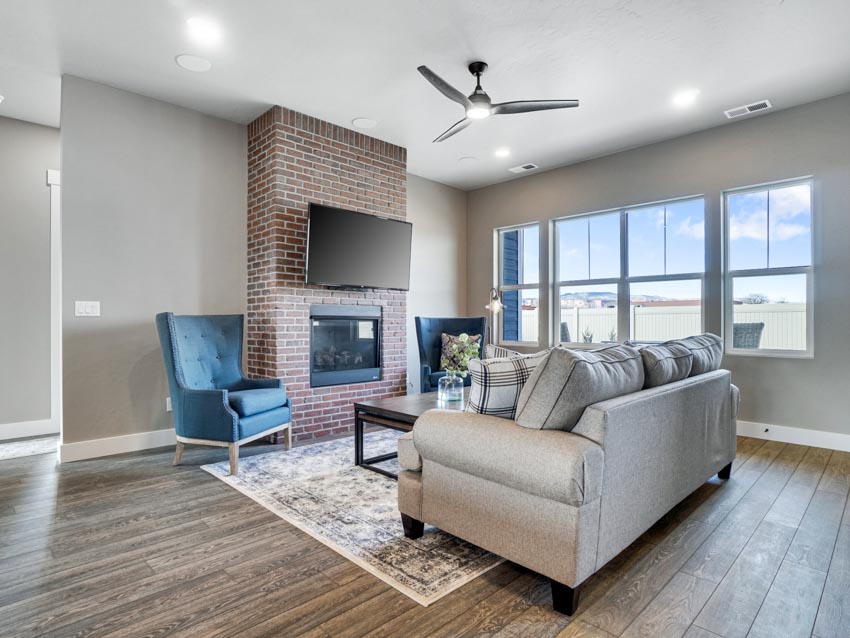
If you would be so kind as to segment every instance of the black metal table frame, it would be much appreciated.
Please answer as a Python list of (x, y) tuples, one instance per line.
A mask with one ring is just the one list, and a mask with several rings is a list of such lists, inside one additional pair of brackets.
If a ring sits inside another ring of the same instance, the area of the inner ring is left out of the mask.
[(397, 458), (397, 451), (368, 458), (364, 458), (364, 426), (368, 424), (400, 431), (407, 432), (412, 430), (415, 419), (410, 421), (373, 414), (361, 408), (355, 408), (355, 465), (397, 480), (397, 475), (374, 464)]

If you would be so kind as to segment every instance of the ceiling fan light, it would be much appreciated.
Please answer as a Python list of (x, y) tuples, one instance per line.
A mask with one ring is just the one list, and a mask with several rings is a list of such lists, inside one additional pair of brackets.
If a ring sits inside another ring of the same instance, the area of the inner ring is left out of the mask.
[(474, 104), (466, 109), (466, 115), (471, 119), (484, 119), (490, 115), (490, 106), (478, 105)]

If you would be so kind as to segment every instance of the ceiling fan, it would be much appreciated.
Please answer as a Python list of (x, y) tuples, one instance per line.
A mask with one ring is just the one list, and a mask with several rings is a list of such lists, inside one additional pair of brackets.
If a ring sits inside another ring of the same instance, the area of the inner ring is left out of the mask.
[(451, 100), (463, 106), (467, 116), (456, 123), (432, 142), (440, 142), (456, 134), (471, 124), (473, 120), (486, 118), (491, 115), (514, 114), (555, 109), (570, 108), (579, 106), (578, 100), (536, 100), (516, 101), (493, 104), (490, 98), (480, 85), (481, 76), (489, 66), (485, 62), (477, 61), (470, 64), (468, 68), (471, 74), (476, 77), (476, 86), (473, 92), (468, 97), (439, 77), (426, 66), (419, 66), (418, 70), (434, 87)]

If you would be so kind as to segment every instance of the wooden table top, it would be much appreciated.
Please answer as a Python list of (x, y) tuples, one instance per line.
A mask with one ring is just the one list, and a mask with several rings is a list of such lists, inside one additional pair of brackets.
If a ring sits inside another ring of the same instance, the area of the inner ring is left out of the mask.
[(464, 410), (469, 394), (469, 387), (464, 387), (464, 401), (442, 403), (438, 399), (438, 392), (423, 393), (375, 400), (354, 402), (354, 410), (371, 414), (411, 422), (415, 421), (420, 415), (431, 409)]

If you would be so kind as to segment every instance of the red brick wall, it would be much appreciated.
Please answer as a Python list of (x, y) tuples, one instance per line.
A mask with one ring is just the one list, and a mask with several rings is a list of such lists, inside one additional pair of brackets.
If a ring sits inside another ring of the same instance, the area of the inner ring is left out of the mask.
[[(352, 402), (356, 399), (394, 396), (406, 393), (406, 292), (373, 290), (351, 292), (304, 284), (308, 204), (312, 202), (400, 219), (406, 216), (406, 149), (281, 107), (273, 107), (248, 126), (248, 272), (247, 369), (250, 376), (283, 378), (293, 403), (293, 433), (296, 440), (346, 432), (353, 427)], [(383, 374), (382, 381), (311, 389), (309, 381), (309, 305), (323, 303), (379, 306), (383, 308), (382, 354)]]

